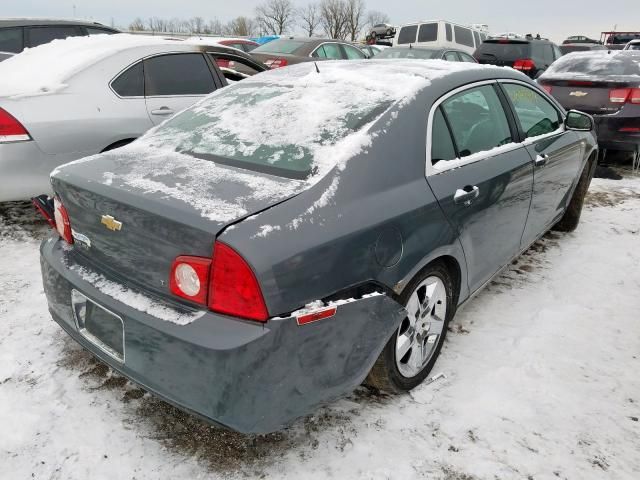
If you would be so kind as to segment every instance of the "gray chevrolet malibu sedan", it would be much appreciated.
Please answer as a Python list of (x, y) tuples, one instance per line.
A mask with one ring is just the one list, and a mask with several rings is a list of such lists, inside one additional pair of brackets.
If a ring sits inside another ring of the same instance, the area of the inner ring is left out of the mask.
[(171, 403), (214, 422), (242, 432), (271, 432), (347, 393), (363, 382), (396, 393), (419, 386), (433, 368), (455, 310), (514, 258), (549, 229), (574, 230), (595, 167), (596, 147), (591, 117), (575, 111), (567, 112), (523, 74), (503, 68), (439, 61), (323, 62), (270, 71), (216, 92), (124, 148), (73, 162), (52, 172), (56, 233), (41, 244), (41, 260), (44, 285), (52, 317), (71, 337), (111, 367)]

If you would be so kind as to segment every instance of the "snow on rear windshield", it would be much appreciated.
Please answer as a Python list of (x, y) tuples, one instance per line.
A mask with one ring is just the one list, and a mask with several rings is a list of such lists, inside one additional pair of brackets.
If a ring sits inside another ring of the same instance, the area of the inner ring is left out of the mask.
[(252, 53), (273, 53), (292, 54), (298, 49), (308, 43), (303, 41), (298, 40), (282, 39), (277, 39), (269, 42), (254, 49)]
[(564, 56), (554, 62), (544, 75), (546, 77), (582, 76), (597, 77), (615, 77), (640, 76), (640, 55), (635, 55), (621, 52), (613, 53), (606, 51), (592, 51), (590, 52), (575, 52)]
[(329, 169), (353, 156), (368, 140), (367, 135), (357, 135), (359, 146), (349, 139), (377, 118), (396, 101), (407, 100), (436, 77), (462, 67), (450, 62), (435, 61), (431, 64), (421, 61), (406, 61), (391, 67), (388, 61), (353, 61), (348, 66), (341, 62), (318, 62), (319, 74), (314, 65), (308, 63), (261, 74), (216, 92), (203, 101), (173, 118), (143, 139), (153, 147), (165, 148), (220, 163), (291, 178), (304, 179), (317, 175), (323, 176)]

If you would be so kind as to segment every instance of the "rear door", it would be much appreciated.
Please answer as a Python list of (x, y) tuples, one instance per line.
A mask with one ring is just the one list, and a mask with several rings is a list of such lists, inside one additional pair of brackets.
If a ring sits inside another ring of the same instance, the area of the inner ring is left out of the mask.
[(174, 53), (145, 58), (144, 63), (145, 91), (146, 107), (152, 122), (156, 125), (183, 109), (188, 107), (217, 88), (212, 68), (202, 53)]
[(584, 154), (584, 147), (575, 132), (565, 130), (563, 113), (537, 90), (527, 85), (510, 81), (502, 81), (501, 85), (513, 107), (521, 137), (534, 165), (534, 186), (530, 212), (525, 231), (522, 240), (523, 247), (528, 246), (554, 224), (562, 214), (571, 194), (572, 187), (579, 174)]
[(445, 214), (458, 235), (466, 257), (469, 288), (473, 291), (478, 288), (520, 251), (520, 242), (530, 205), (533, 177), (531, 160), (524, 146), (517, 141), (515, 125), (505, 109), (506, 101), (501, 95), (496, 82), (483, 82), (450, 93), (436, 103), (432, 111), (428, 136), (430, 158), (427, 164), (428, 181)]

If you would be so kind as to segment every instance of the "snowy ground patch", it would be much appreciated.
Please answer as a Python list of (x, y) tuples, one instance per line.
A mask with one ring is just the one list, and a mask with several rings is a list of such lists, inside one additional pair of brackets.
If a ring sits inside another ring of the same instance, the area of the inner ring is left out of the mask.
[(300, 420), (285, 431), (266, 436), (245, 436), (211, 427), (154, 398), (98, 362), (71, 341), (49, 317), (40, 279), (38, 241), (47, 231), (25, 205), (0, 206), (0, 462), (3, 478), (138, 478), (264, 478), (309, 479), (333, 478), (478, 480), (483, 479), (637, 479), (640, 468), (640, 326), (640, 176), (616, 181), (595, 179), (592, 185), (580, 225), (575, 233), (546, 235), (457, 315), (434, 373), (442, 372), (447, 376), (397, 398), (363, 389)]

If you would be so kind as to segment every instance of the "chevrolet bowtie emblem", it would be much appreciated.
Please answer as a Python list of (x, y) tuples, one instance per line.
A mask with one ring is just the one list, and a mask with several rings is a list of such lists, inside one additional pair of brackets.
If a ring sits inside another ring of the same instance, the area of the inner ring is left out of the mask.
[(108, 215), (103, 215), (101, 218), (101, 223), (106, 226), (109, 230), (116, 231), (120, 231), (122, 227), (122, 222), (115, 220), (114, 216)]
[(577, 91), (573, 91), (568, 95), (573, 96), (579, 97), (583, 97), (587, 95), (589, 94), (587, 92)]

